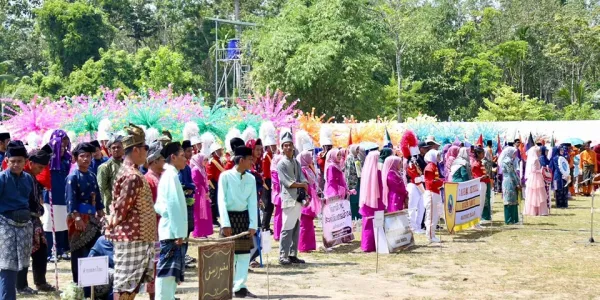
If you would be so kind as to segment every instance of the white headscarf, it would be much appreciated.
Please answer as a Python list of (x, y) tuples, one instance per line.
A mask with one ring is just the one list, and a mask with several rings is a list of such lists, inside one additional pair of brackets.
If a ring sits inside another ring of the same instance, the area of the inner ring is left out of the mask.
[(438, 163), (439, 152), (437, 150), (433, 149), (430, 149), (424, 156), (424, 158), (425, 162), (430, 163)]
[(541, 165), (539, 161), (539, 156), (538, 151), (540, 151), (540, 147), (536, 146), (530, 148), (527, 152), (527, 157), (525, 173), (525, 179), (529, 179), (535, 171), (541, 169)]
[(470, 158), (469, 153), (470, 149), (466, 147), (461, 147), (463, 148), (460, 148), (459, 152), (456, 158), (453, 162), (450, 168), (450, 172), (448, 180), (451, 180), (455, 172), (459, 170), (460, 168), (464, 166), (472, 178), (471, 171)]

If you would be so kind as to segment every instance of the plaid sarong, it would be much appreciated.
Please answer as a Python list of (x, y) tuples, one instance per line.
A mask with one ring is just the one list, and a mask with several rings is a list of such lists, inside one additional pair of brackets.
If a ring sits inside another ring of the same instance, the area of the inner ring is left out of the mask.
[[(231, 226), (232, 231), (232, 235), (236, 235), (249, 230), (250, 221), (248, 211), (237, 212), (233, 211), (228, 211), (228, 214)], [(254, 243), (252, 237), (248, 235), (244, 236), (235, 240), (235, 254), (249, 254), (254, 247)], [(220, 237), (224, 237), (222, 233)]]
[(160, 241), (160, 255), (159, 260), (157, 266), (157, 277), (167, 277), (174, 276), (177, 283), (184, 281), (184, 254), (181, 246), (177, 246), (174, 239), (172, 240), (166, 240)]
[(582, 176), (582, 180), (585, 181), (586, 181), (583, 185), (585, 186), (590, 185), (592, 184), (594, 173), (594, 165), (591, 165), (587, 164), (583, 166)]
[(133, 292), (137, 290), (141, 283), (149, 282), (153, 280), (154, 270), (154, 242), (134, 241), (126, 242), (114, 242), (114, 287), (113, 289), (120, 292)]
[(18, 271), (29, 267), (30, 261), (31, 249), (33, 237), (33, 226), (31, 222), (23, 223), (18, 223), (1, 215), (0, 216), (0, 269), (5, 270)]

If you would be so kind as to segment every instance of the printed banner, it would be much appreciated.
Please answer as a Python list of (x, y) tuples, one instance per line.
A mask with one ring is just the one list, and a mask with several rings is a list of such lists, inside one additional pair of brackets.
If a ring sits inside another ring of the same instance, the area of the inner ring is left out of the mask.
[(335, 200), (329, 199), (323, 207), (322, 215), (323, 243), (326, 248), (329, 248), (342, 243), (348, 243), (354, 240), (354, 236), (352, 230), (352, 224), (350, 200), (340, 199)]
[(410, 228), (410, 224), (408, 216), (408, 211), (396, 211), (398, 212), (389, 213), (385, 215), (384, 220), (384, 228), (387, 242), (390, 253), (407, 248), (414, 245), (414, 241), (413, 234)]
[(480, 179), (478, 178), (470, 181), (458, 183), (452, 183), (448, 182), (444, 184), (444, 209), (447, 228), (449, 233), (452, 233), (470, 228), (478, 223), (482, 213), (480, 206), (481, 201), (480, 190)]

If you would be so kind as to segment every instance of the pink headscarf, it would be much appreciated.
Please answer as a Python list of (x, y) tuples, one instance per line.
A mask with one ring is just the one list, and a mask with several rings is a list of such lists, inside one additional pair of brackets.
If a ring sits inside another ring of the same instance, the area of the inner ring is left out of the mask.
[(316, 215), (320, 214), (321, 208), (321, 202), (317, 195), (317, 189), (316, 185), (317, 181), (317, 176), (314, 169), (313, 162), (313, 157), (312, 150), (305, 150), (297, 155), (297, 159), (300, 163), (301, 167), (306, 178), (309, 186), (309, 193), (311, 197), (311, 201), (309, 205), (310, 210)]
[(194, 167), (198, 168), (201, 174), (206, 178), (207, 176), (205, 167), (204, 162), (206, 156), (202, 153), (198, 153), (193, 156), (192, 157), (190, 160), (190, 164), (193, 169)]
[[(310, 169), (310, 171), (314, 173), (314, 168), (315, 167), (311, 168), (313, 161), (312, 151), (306, 150), (305, 150), (301, 152), (301, 153), (297, 155), (297, 159), (303, 169)], [(309, 186), (315, 183), (315, 178), (306, 178), (308, 182)]]
[(387, 179), (389, 172), (393, 172), (398, 174), (398, 176), (401, 176), (398, 170), (402, 163), (402, 159), (397, 156), (389, 156), (384, 162), (382, 169), (382, 187), (383, 185), (382, 198), (383, 202), (387, 208), (388, 203), (387, 199), (389, 191), (388, 185), (387, 183)]
[(450, 168), (452, 164), (458, 155), (460, 148), (459, 146), (452, 145), (448, 150), (444, 158), (444, 166), (445, 178), (448, 178), (448, 174), (450, 173)]
[(378, 208), (378, 202), (381, 194), (379, 188), (378, 171), (378, 167), (379, 151), (370, 151), (365, 160), (364, 166), (362, 167), (360, 188), (359, 205), (361, 207), (365, 205), (371, 208), (376, 209)]
[(277, 172), (277, 166), (279, 162), (280, 162), (283, 157), (283, 155), (279, 154), (274, 154), (271, 161), (271, 165), (270, 168), (271, 172)]
[(325, 174), (329, 168), (329, 166), (333, 166), (338, 169), (338, 170), (343, 172), (343, 167), (342, 163), (340, 159), (338, 159), (338, 155), (341, 151), (337, 149), (332, 149), (327, 153), (326, 157), (325, 170)]

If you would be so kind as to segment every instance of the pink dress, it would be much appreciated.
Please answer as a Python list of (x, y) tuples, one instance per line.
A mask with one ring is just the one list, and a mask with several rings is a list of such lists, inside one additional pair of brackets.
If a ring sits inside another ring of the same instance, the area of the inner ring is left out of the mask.
[(404, 182), (397, 172), (389, 172), (387, 176), (387, 184), (389, 189), (388, 193), (387, 206), (387, 212), (393, 212), (403, 210), (408, 193)]
[(194, 226), (193, 237), (197, 238), (211, 236), (213, 233), (212, 214), (211, 209), (211, 204), (207, 196), (208, 186), (208, 182), (205, 177), (197, 167), (192, 167), (192, 180), (196, 187), (194, 196), (195, 200), (194, 207)]
[(533, 168), (530, 170), (528, 170), (528, 177), (526, 182), (525, 201), (525, 210), (523, 214), (533, 216), (544, 216), (548, 215), (547, 197), (546, 186), (542, 173), (541, 165), (538, 161), (533, 164)]
[[(361, 245), (361, 249), (365, 252), (373, 252), (376, 250), (375, 237), (375, 231), (373, 225), (373, 218), (375, 211), (384, 210), (385, 206), (380, 197), (377, 201), (377, 207), (370, 207), (367, 205), (362, 206), (359, 211), (362, 216), (363, 216), (362, 221)], [(378, 170), (377, 173), (378, 187), (380, 192), (382, 189), (381, 170)], [(364, 178), (360, 179), (363, 180)]]
[(309, 206), (303, 208), (301, 213), (299, 239), (298, 250), (301, 252), (308, 252), (316, 250), (316, 236), (315, 232), (314, 219), (318, 214), (321, 202), (317, 195), (317, 175), (309, 168), (303, 167), (302, 170), (309, 183), (308, 196), (310, 196), (311, 202)]
[(280, 183), (277, 171), (271, 169), (272, 191), (271, 198), (272, 196), (272, 202), (275, 207), (274, 211), (273, 224), (273, 236), (276, 241), (279, 241), (280, 236), (282, 227), (282, 213), (280, 193), (281, 191)]

